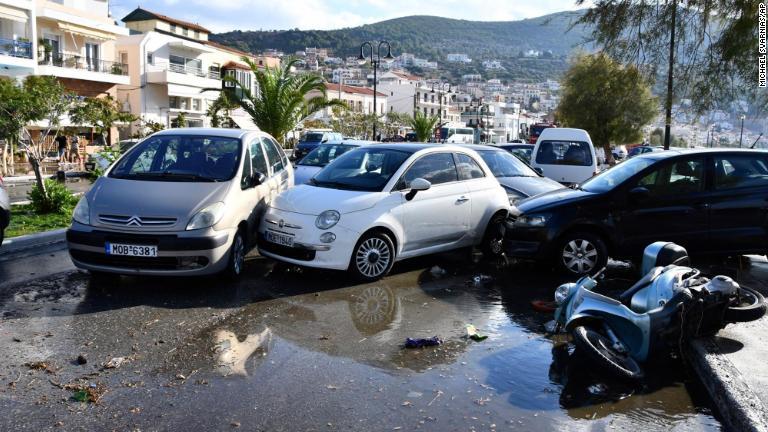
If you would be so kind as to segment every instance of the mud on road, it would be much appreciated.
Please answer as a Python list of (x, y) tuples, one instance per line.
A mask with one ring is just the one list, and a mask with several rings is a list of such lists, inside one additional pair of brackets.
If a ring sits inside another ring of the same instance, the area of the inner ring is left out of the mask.
[[(605, 380), (574, 360), (565, 338), (546, 335), (543, 326), (552, 316), (532, 311), (530, 300), (549, 297), (561, 279), (526, 266), (475, 265), (461, 253), (407, 262), (396, 266), (393, 274), (379, 282), (358, 286), (337, 273), (299, 270), (251, 256), (245, 277), (237, 284), (217, 278), (175, 279), (123, 277), (117, 280), (97, 280), (80, 271), (69, 271), (4, 288), (0, 293), (0, 430), (319, 430), (573, 430), (614, 428), (624, 430), (716, 430), (721, 428), (683, 369), (673, 364), (635, 389)], [(439, 336), (446, 342), (438, 347), (403, 350), (405, 338)], [(474, 324), (488, 339), (478, 342), (466, 339), (466, 324)]]

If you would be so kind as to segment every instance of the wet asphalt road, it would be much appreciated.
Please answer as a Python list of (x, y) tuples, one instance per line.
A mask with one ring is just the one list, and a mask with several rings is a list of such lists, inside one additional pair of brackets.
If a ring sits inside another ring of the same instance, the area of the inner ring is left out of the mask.
[[(606, 380), (573, 358), (564, 337), (546, 335), (543, 326), (552, 316), (531, 311), (530, 300), (549, 297), (561, 280), (531, 267), (472, 264), (464, 252), (405, 262), (396, 266), (392, 275), (375, 284), (355, 285), (337, 273), (304, 271), (251, 256), (243, 280), (235, 284), (216, 278), (168, 279), (124, 277), (116, 281), (95, 280), (71, 267), (62, 244), (53, 244), (37, 255), (21, 254), (0, 259), (0, 413), (0, 430), (320, 430), (442, 430), (716, 430), (720, 428), (695, 384), (690, 383), (681, 367), (668, 364), (637, 389)], [(439, 347), (411, 350), (401, 348), (406, 337), (430, 337), (437, 334), (447, 342)], [(463, 338), (469, 322), (490, 338), (479, 343)], [(77, 389), (91, 386), (99, 403), (76, 402)], [(117, 357), (125, 358), (118, 368), (107, 368), (103, 365)], [(478, 274), (491, 275), (491, 282), (474, 283)], [(88, 363), (78, 366), (77, 355), (83, 355)]]

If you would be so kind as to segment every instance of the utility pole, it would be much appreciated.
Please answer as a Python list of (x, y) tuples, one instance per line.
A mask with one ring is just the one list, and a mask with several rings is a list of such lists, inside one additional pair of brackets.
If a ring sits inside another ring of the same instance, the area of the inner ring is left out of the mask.
[(677, 4), (677, 0), (673, 0), (673, 6), (671, 16), (671, 23), (669, 55), (669, 65), (667, 81), (667, 91), (665, 111), (665, 126), (664, 149), (669, 150), (671, 142), (672, 102), (673, 96), (673, 80), (674, 64), (675, 42), (676, 22)]
[(743, 147), (742, 146), (743, 140), (743, 136), (744, 124), (745, 116), (743, 113), (740, 117), (741, 123), (741, 130), (740, 135), (739, 148)]

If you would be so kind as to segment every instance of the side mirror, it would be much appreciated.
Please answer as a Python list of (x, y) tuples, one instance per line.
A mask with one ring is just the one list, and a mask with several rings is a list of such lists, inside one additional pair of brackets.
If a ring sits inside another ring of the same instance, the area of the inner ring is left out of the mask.
[(328, 142), (328, 138), (323, 138), (321, 142), (322, 143), (326, 143)]
[(410, 190), (405, 196), (408, 201), (412, 200), (419, 191), (425, 191), (431, 188), (431, 183), (423, 178), (417, 178), (412, 180)]
[(263, 173), (259, 172), (255, 172), (251, 175), (250, 182), (250, 187), (255, 187), (260, 185), (266, 182), (267, 178), (266, 177)]
[(538, 173), (538, 174), (543, 176), (544, 175), (543, 171), (540, 167), (536, 167), (535, 166), (534, 171)]
[(645, 187), (635, 187), (629, 191), (629, 198), (635, 202), (641, 202), (646, 200), (650, 198), (650, 191)]

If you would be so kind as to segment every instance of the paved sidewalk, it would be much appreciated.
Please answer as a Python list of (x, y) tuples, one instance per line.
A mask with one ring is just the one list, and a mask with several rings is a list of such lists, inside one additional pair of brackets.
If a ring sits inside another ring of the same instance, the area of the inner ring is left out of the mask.
[[(768, 341), (768, 316), (754, 322), (734, 324), (719, 332), (716, 337), (697, 340), (692, 345), (690, 353), (691, 363), (721, 414), (725, 423), (730, 430), (757, 431), (768, 431)], [(745, 258), (737, 278), (740, 283), (760, 291), (764, 295), (768, 295), (768, 261), (765, 257), (752, 256)]]

